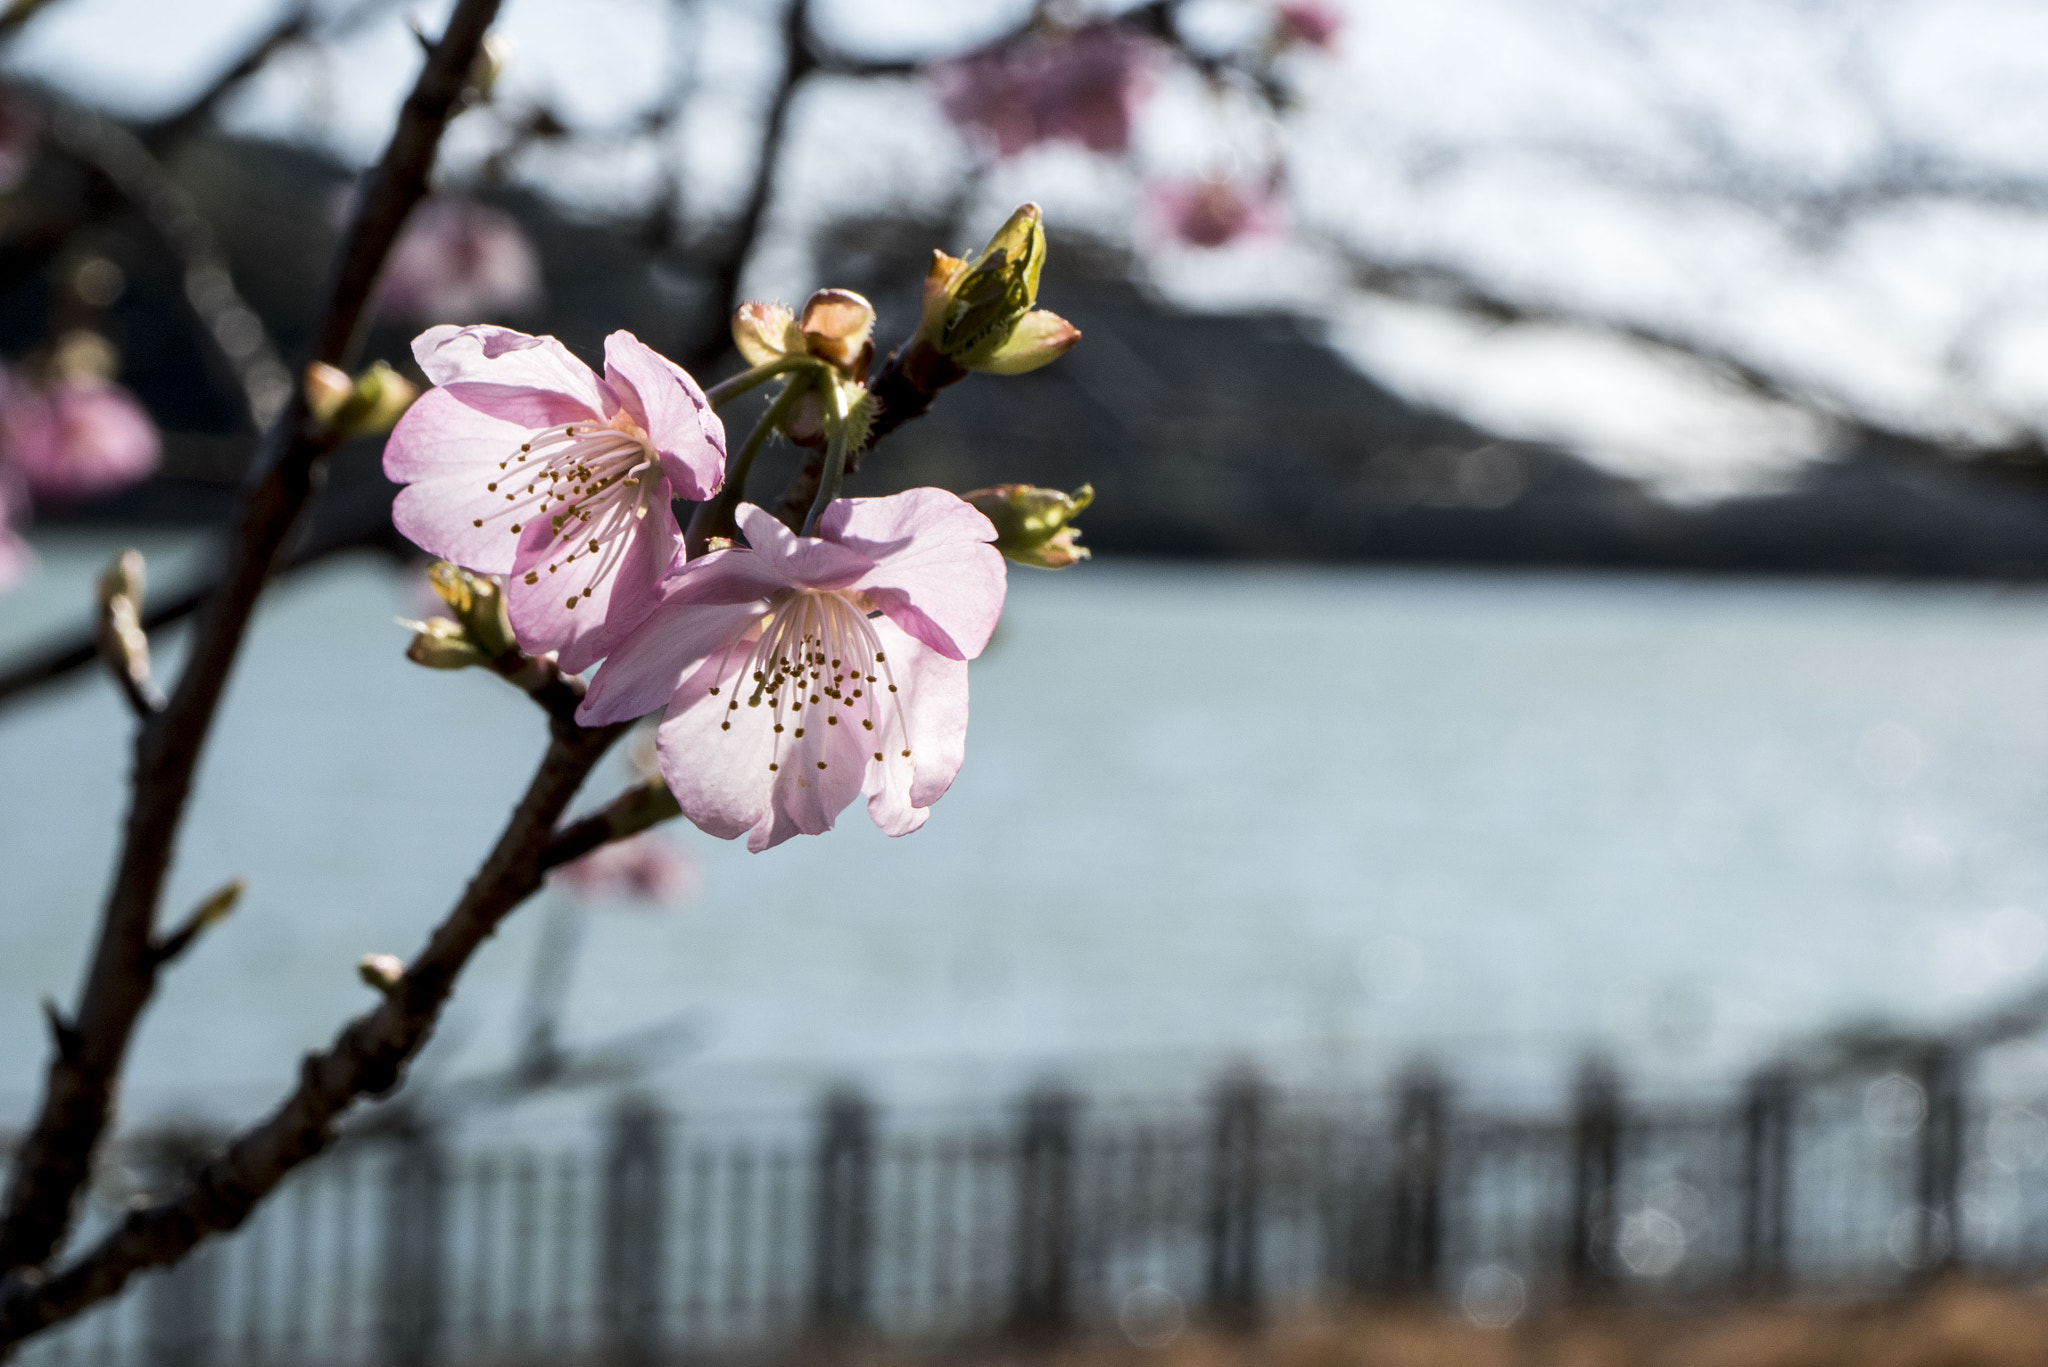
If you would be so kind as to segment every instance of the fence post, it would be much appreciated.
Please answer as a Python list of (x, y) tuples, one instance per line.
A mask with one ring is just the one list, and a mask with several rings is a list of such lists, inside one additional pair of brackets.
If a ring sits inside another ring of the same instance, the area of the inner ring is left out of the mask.
[(822, 1107), (816, 1158), (813, 1221), (813, 1256), (810, 1314), (813, 1331), (829, 1336), (843, 1334), (859, 1326), (867, 1314), (871, 1249), (874, 1153), (872, 1109), (866, 1098), (848, 1089), (829, 1093)]
[(602, 1330), (611, 1360), (623, 1367), (646, 1367), (661, 1357), (662, 1312), (661, 1291), (664, 1281), (668, 1180), (666, 1120), (659, 1108), (647, 1098), (628, 1096), (620, 1100), (609, 1118), (602, 1179), (602, 1239), (598, 1301), (602, 1309)]
[[(220, 1279), (216, 1247), (201, 1246), (180, 1263), (155, 1275), (148, 1284), (144, 1354), (149, 1367), (202, 1367), (213, 1359), (220, 1330)], [(144, 1156), (145, 1176), (152, 1186), (165, 1186), (189, 1176), (206, 1157), (211, 1146), (207, 1136), (197, 1132), (177, 1130), (155, 1137)]]
[(1441, 1257), (1442, 1189), (1449, 1088), (1441, 1076), (1429, 1067), (1413, 1069), (1402, 1082), (1395, 1122), (1388, 1261), (1391, 1284), (1398, 1292), (1425, 1296), (1436, 1289)]
[(1964, 1154), (1966, 1053), (1957, 1046), (1943, 1042), (1929, 1045), (1919, 1059), (1920, 1080), (1926, 1104), (1919, 1136), (1916, 1177), (1918, 1216), (1915, 1237), (1915, 1262), (1919, 1268), (1933, 1270), (1959, 1262), (1961, 1240), (1959, 1190)]
[(447, 1184), (447, 1159), (439, 1139), (424, 1122), (414, 1119), (395, 1132), (390, 1143), (386, 1173), (381, 1281), (383, 1359), (393, 1367), (432, 1367), (440, 1355), (444, 1325)]
[(1754, 1294), (1782, 1287), (1788, 1266), (1791, 1189), (1791, 1144), (1796, 1098), (1792, 1076), (1783, 1068), (1767, 1068), (1753, 1075), (1748, 1084), (1743, 1109), (1742, 1278), (1744, 1289)]
[(1243, 1073), (1226, 1077), (1215, 1091), (1208, 1220), (1207, 1310), (1222, 1324), (1242, 1330), (1255, 1326), (1259, 1308), (1258, 1252), (1262, 1123), (1265, 1100), (1263, 1086), (1254, 1075)]
[(1583, 1066), (1576, 1086), (1572, 1133), (1571, 1209), (1567, 1251), (1567, 1281), (1573, 1292), (1588, 1292), (1604, 1286), (1612, 1276), (1615, 1229), (1614, 1204), (1619, 1172), (1623, 1108), (1619, 1082), (1611, 1066), (1599, 1059), (1588, 1059)]
[(1062, 1088), (1046, 1087), (1026, 1097), (1017, 1144), (1015, 1175), (1015, 1258), (1011, 1331), (1031, 1338), (1052, 1339), (1072, 1326), (1073, 1193), (1076, 1099)]

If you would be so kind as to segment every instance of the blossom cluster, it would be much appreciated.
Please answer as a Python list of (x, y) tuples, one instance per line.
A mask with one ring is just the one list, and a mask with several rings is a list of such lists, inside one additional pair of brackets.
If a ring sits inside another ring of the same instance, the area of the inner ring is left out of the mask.
[(0, 365), (0, 592), (12, 586), (33, 563), (32, 553), (16, 531), (36, 507), (81, 500), (113, 492), (153, 473), (160, 459), (160, 440), (153, 422), (131, 394), (112, 380), (112, 347), (93, 333), (77, 332), (63, 338), (48, 359), (32, 364)]
[[(1286, 98), (1275, 76), (1281, 58), (1300, 48), (1328, 52), (1335, 48), (1344, 17), (1331, 0), (1281, 0), (1270, 8), (1263, 41), (1234, 61), (1190, 49), (1174, 35), (1170, 23), (1161, 30), (1155, 6), (1119, 18), (1063, 27), (1050, 20), (1036, 21), (1022, 33), (966, 55), (933, 64), (928, 73), (934, 95), (949, 121), (998, 159), (1009, 159), (1046, 144), (1071, 143), (1108, 157), (1132, 154), (1136, 121), (1177, 52), (1187, 57), (1212, 88), (1222, 88), (1229, 73), (1270, 104)], [(1258, 174), (1220, 173), (1191, 180), (1147, 179), (1144, 189), (1149, 221), (1168, 238), (1205, 250), (1276, 230), (1281, 221), (1277, 198), (1281, 180), (1277, 161)]]
[(691, 556), (672, 500), (711, 501), (728, 477), (725, 428), (695, 378), (624, 331), (608, 337), (600, 376), (557, 341), (495, 326), (442, 326), (421, 333), (413, 353), (433, 385), (395, 426), (385, 452), (386, 474), (404, 485), (392, 513), (397, 527), (423, 549), (481, 574), (502, 575), (509, 627), (526, 654), (553, 652), (564, 671), (598, 668), (577, 719), (595, 726), (663, 712), (655, 739), (659, 768), (685, 815), (703, 830), (764, 850), (800, 833), (821, 833), (859, 795), (879, 828), (895, 836), (919, 828), (962, 764), (967, 716), (967, 664), (986, 644), (1002, 608), (1007, 575), (990, 520), (956, 495), (937, 489), (831, 501), (801, 534), (750, 502), (733, 509), (738, 538)]

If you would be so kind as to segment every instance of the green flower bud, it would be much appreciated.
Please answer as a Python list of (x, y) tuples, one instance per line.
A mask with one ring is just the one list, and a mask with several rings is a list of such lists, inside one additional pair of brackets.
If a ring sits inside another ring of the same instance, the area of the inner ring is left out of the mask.
[(1057, 490), (1021, 484), (1004, 484), (967, 493), (963, 498), (989, 518), (998, 533), (994, 545), (1003, 555), (1017, 562), (1049, 569), (1062, 569), (1090, 557), (1088, 549), (1077, 544), (1079, 529), (1068, 524), (1093, 502), (1092, 486), (1083, 484), (1070, 495)]
[(404, 621), (400, 624), (412, 627), (415, 633), (405, 653), (409, 660), (428, 668), (450, 670), (490, 665), (491, 659), (469, 641), (467, 632), (460, 623), (447, 618), (436, 617), (425, 621)]
[(1046, 252), (1041, 210), (1034, 203), (1021, 206), (990, 241), (978, 259), (964, 260), (936, 252), (925, 284), (924, 307), (917, 338), (965, 370), (1018, 375), (1048, 363), (1080, 341), (1080, 332), (1055, 314), (1034, 308)]
[(445, 561), (438, 561), (429, 569), (429, 579), (436, 592), (449, 607), (461, 629), (463, 638), (489, 660), (495, 660), (514, 648), (515, 641), (501, 588), (492, 577), (472, 573)]

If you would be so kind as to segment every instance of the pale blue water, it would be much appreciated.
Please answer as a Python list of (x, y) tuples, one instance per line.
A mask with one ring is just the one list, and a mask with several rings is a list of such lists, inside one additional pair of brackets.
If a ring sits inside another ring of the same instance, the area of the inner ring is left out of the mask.
[[(890, 842), (851, 809), (838, 832), (758, 856), (678, 827), (669, 835), (702, 863), (702, 896), (674, 910), (595, 909), (568, 1014), (572, 1043), (692, 1014), (702, 1044), (660, 1078), (701, 1098), (864, 1077), (894, 1096), (995, 1095), (1048, 1068), (1119, 1087), (1178, 1086), (1238, 1057), (1298, 1079), (1371, 1081), (1425, 1047), (1480, 1075), (1548, 1076), (1593, 1042), (1669, 1079), (1725, 1075), (1784, 1037), (1858, 1012), (1946, 1020), (2021, 987), (2048, 965), (2048, 593), (1988, 588), (1096, 564), (1059, 576), (1017, 572), (1002, 634), (976, 670), (968, 765), (923, 832)], [(250, 878), (244, 907), (173, 974), (136, 1047), (134, 1109), (251, 1113), (366, 995), (352, 966), (368, 950), (410, 954), (474, 865), (540, 751), (533, 707), (493, 678), (410, 667), (393, 616), (419, 611), (410, 589), (383, 564), (362, 560), (303, 575), (274, 596), (233, 686), (173, 881), (180, 912), (231, 874)], [(95, 675), (0, 713), (0, 1103), (19, 1114), (42, 1062), (39, 996), (70, 997), (112, 846), (128, 728), (111, 686)], [(439, 1077), (503, 1063), (540, 916), (527, 910), (478, 959), (431, 1062)], [(107, 538), (43, 534), (43, 575), (0, 603), (0, 645), (80, 613)], [(145, 538), (166, 583), (189, 541)]]

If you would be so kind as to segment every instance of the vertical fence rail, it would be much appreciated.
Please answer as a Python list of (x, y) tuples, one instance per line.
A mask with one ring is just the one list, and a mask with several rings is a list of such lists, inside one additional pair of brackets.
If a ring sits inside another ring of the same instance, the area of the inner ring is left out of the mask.
[(847, 1090), (830, 1094), (822, 1109), (815, 1165), (810, 1319), (812, 1331), (828, 1338), (840, 1337), (864, 1325), (868, 1310), (875, 1152), (871, 1107), (864, 1097)]

